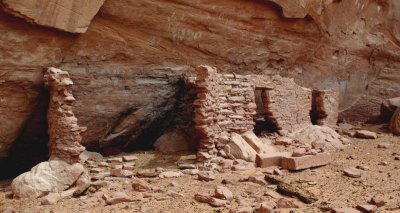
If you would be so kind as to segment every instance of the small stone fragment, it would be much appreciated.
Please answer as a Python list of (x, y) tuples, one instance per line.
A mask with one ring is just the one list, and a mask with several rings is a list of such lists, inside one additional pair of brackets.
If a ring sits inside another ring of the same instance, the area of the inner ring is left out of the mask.
[(130, 171), (121, 169), (121, 168), (117, 169), (114, 169), (110, 170), (110, 172), (111, 176), (122, 177), (129, 177), (133, 176), (133, 173)]
[(381, 207), (385, 205), (386, 203), (386, 201), (380, 198), (374, 197), (372, 197), (370, 201), (369, 202), (369, 203), (378, 207)]
[(199, 171), (198, 169), (184, 169), (186, 170), (182, 170), (183, 175), (184, 174), (191, 175), (196, 175), (200, 172)]
[(252, 207), (248, 206), (239, 206), (236, 212), (237, 213), (253, 213), (253, 211)]
[(274, 168), (274, 174), (277, 175), (283, 175), (283, 172), (278, 168)]
[(380, 148), (386, 149), (390, 148), (391, 144), (389, 143), (379, 143), (377, 147)]
[(179, 177), (183, 175), (183, 173), (179, 172), (169, 171), (165, 171), (167, 172), (163, 172), (159, 174), (159, 177), (162, 178), (174, 178)]
[(140, 179), (136, 178), (133, 180), (132, 187), (135, 191), (142, 192), (150, 191), (153, 188), (148, 183)]
[(110, 165), (106, 162), (101, 162), (97, 165), (100, 167), (107, 167)]
[(122, 192), (115, 192), (109, 196), (105, 194), (104, 193), (103, 197), (105, 200), (107, 205), (112, 205), (124, 202), (132, 202), (133, 200), (129, 198), (129, 197), (126, 193)]
[(369, 131), (365, 130), (358, 130), (355, 132), (355, 136), (356, 138), (367, 139), (375, 139), (377, 138), (377, 134), (374, 132)]
[(207, 203), (212, 206), (215, 207), (223, 207), (227, 205), (228, 203), (228, 201), (212, 197), (206, 194), (199, 194), (199, 193), (194, 196), (194, 197), (198, 202)]
[(299, 149), (295, 149), (292, 154), (292, 157), (301, 157), (305, 155), (306, 155), (306, 149), (304, 148), (297, 148)]
[(348, 168), (343, 171), (346, 176), (354, 178), (358, 178), (361, 177), (361, 171), (355, 168)]
[(368, 171), (370, 168), (367, 166), (362, 165), (358, 165), (357, 167), (356, 165), (356, 168), (364, 171)]
[(199, 180), (210, 181), (215, 180), (216, 178), (213, 172), (211, 171), (202, 171), (198, 173), (198, 178)]
[(121, 157), (115, 157), (107, 159), (107, 162), (110, 163), (122, 163), (123, 161)]
[(194, 164), (179, 164), (178, 167), (180, 169), (196, 169), (196, 165)]
[(283, 145), (287, 146), (292, 144), (293, 143), (293, 139), (292, 139), (288, 137), (280, 137), (276, 139), (274, 143), (276, 145)]
[(274, 211), (273, 207), (270, 206), (266, 203), (262, 203), (259, 208), (258, 211), (258, 213), (274, 213)]
[(159, 174), (155, 170), (147, 169), (145, 170), (138, 171), (136, 175), (139, 177), (145, 177), (149, 178), (158, 177)]
[(138, 160), (138, 157), (133, 155), (129, 155), (127, 156), (123, 156), (122, 158), (124, 162), (129, 162)]
[(51, 205), (55, 204), (61, 199), (61, 195), (58, 193), (49, 193), (49, 194), (42, 198), (41, 203), (43, 205)]
[(355, 209), (348, 207), (344, 207), (346, 208), (334, 208), (332, 211), (332, 213), (361, 213), (361, 212)]
[(137, 163), (131, 162), (125, 162), (127, 163), (123, 163), (122, 168), (126, 170), (133, 170), (135, 168), (136, 164)]
[(250, 163), (246, 162), (245, 163), (241, 162), (241, 163), (233, 165), (231, 169), (235, 171), (241, 171), (255, 169), (255, 165), (254, 163)]
[(90, 173), (96, 173), (97, 174), (104, 171), (104, 169), (100, 168), (92, 168), (91, 170), (90, 168)]
[(218, 198), (230, 201), (232, 201), (234, 197), (233, 196), (232, 190), (231, 192), (227, 187), (225, 187), (220, 185), (215, 188), (215, 197)]
[(280, 198), (276, 203), (277, 207), (280, 208), (298, 208), (300, 207), (291, 200), (289, 200), (285, 198)]
[(365, 204), (367, 205), (357, 205), (356, 208), (361, 211), (365, 213), (371, 213), (376, 212), (378, 208), (376, 207), (378, 206), (373, 205), (369, 205)]

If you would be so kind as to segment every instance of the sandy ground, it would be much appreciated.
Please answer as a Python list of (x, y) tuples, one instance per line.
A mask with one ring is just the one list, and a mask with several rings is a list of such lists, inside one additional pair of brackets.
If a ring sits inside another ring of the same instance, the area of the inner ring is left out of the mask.
[[(239, 202), (257, 208), (263, 201), (274, 205), (280, 195), (275, 193), (273, 185), (261, 185), (250, 182), (238, 182), (240, 178), (249, 175), (263, 177), (264, 169), (259, 168), (255, 170), (241, 171), (241, 172), (226, 170), (219, 173), (214, 181), (206, 182), (197, 180), (197, 176), (186, 175), (176, 178), (146, 178), (152, 186), (156, 186), (165, 191), (172, 191), (181, 193), (184, 197), (167, 197), (156, 193), (147, 198), (143, 197), (144, 193), (132, 191), (131, 180), (127, 178), (111, 178), (108, 185), (100, 189), (96, 194), (92, 194), (79, 198), (70, 198), (61, 200), (57, 204), (46, 206), (40, 205), (40, 199), (24, 200), (11, 199), (10, 180), (0, 180), (0, 211), (9, 208), (19, 212), (130, 212), (227, 212), (231, 209), (236, 210)], [(342, 151), (332, 153), (334, 160), (331, 164), (322, 167), (295, 172), (284, 171), (283, 177), (285, 181), (314, 193), (319, 199), (315, 204), (304, 204), (299, 201), (295, 201), (301, 207), (296, 209), (286, 209), (279, 212), (323, 212), (336, 207), (352, 207), (359, 204), (365, 204), (374, 196), (382, 198), (387, 204), (379, 208), (379, 212), (400, 212), (400, 160), (395, 160), (394, 153), (400, 154), (400, 137), (396, 137), (382, 131), (382, 126), (365, 126), (363, 128), (380, 131), (378, 139), (371, 140), (351, 138), (351, 143)], [(152, 168), (161, 167), (169, 171), (177, 171), (176, 163), (182, 155), (164, 155), (153, 152), (138, 152), (134, 153), (139, 159), (135, 171)], [(232, 191), (236, 198), (229, 206), (218, 208), (214, 208), (204, 203), (200, 203), (194, 200), (194, 194), (201, 192), (213, 195), (215, 186), (220, 185), (223, 179), (230, 179), (232, 183), (224, 185)], [(137, 199), (136, 201), (111, 205), (106, 205), (101, 196), (102, 192), (108, 194), (115, 191), (122, 191)], [(343, 175), (343, 169), (358, 166), (369, 167), (362, 174), (361, 178), (351, 178)], [(391, 147), (387, 149), (377, 148), (378, 143), (390, 143)], [(175, 182), (176, 186), (171, 186), (171, 182)], [(273, 194), (275, 198), (265, 194)], [(384, 161), (388, 165), (381, 165)]]

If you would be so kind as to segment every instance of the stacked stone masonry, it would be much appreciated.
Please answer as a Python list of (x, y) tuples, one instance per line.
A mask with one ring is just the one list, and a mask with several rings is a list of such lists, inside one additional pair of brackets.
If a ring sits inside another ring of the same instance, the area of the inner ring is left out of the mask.
[(339, 100), (338, 102), (339, 97), (339, 93), (338, 89), (332, 89), (328, 90), (312, 90), (312, 109), (310, 114), (313, 123), (319, 125), (325, 125), (331, 127), (336, 125), (338, 118)]
[[(248, 131), (253, 131), (255, 125), (254, 120), (256, 116), (262, 116), (271, 123), (283, 134), (288, 134), (308, 125), (311, 125), (310, 113), (312, 112), (312, 92), (309, 88), (304, 88), (296, 84), (293, 79), (278, 76), (250, 75), (220, 74), (216, 68), (203, 65), (196, 68), (197, 75), (196, 86), (197, 97), (194, 103), (195, 113), (195, 126), (200, 136), (198, 155), (198, 160), (202, 161), (214, 157), (217, 153), (221, 154), (222, 149), (231, 139), (233, 133), (241, 135)], [(320, 112), (319, 124), (324, 125), (330, 124), (335, 125), (337, 118), (337, 108), (338, 92), (335, 90), (329, 90), (318, 93), (319, 100), (318, 105)]]
[(273, 76), (268, 76), (254, 75), (252, 77), (252, 81), (255, 87), (262, 90), (261, 97), (266, 121), (270, 121), (276, 130), (280, 130), (284, 135), (304, 126), (311, 124), (309, 113), (311, 109), (311, 90), (300, 86), (295, 83), (293, 79), (281, 77), (277, 75)]
[(200, 160), (208, 159), (217, 153), (217, 144), (226, 142), (229, 138), (230, 133), (236, 133), (241, 134), (249, 130), (253, 130), (254, 126), (253, 117), (255, 113), (256, 105), (254, 99), (254, 90), (252, 85), (248, 76), (239, 76), (231, 74), (218, 74), (216, 68), (205, 66), (200, 66), (196, 69), (197, 75), (196, 87), (197, 94), (197, 98), (195, 102), (195, 122), (196, 128), (200, 135), (199, 152), (198, 156)]
[(56, 158), (72, 163), (79, 162), (79, 156), (85, 148), (81, 144), (82, 139), (80, 133), (84, 131), (86, 128), (78, 126), (78, 121), (72, 110), (72, 106), (76, 101), (72, 94), (72, 87), (73, 83), (68, 72), (54, 68), (48, 68), (44, 76), (45, 85), (50, 91), (50, 101), (47, 116), (48, 120), (49, 148), (50, 158)]

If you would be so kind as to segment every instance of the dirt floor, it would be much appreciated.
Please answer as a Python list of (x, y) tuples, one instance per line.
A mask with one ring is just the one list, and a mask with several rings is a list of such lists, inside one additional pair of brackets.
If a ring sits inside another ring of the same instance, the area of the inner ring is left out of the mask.
[[(10, 187), (11, 180), (0, 180), (0, 210), (12, 209), (17, 212), (135, 212), (228, 212), (232, 209), (236, 210), (239, 205), (252, 206), (256, 210), (263, 201), (274, 206), (277, 200), (284, 196), (275, 192), (275, 186), (270, 184), (262, 185), (251, 182), (239, 182), (239, 179), (248, 176), (256, 176), (263, 180), (265, 169), (258, 168), (254, 170), (240, 171), (223, 170), (216, 174), (216, 179), (208, 182), (197, 180), (197, 175), (186, 175), (176, 178), (144, 178), (154, 187), (159, 187), (159, 192), (149, 193), (132, 191), (130, 178), (120, 178), (112, 177), (106, 178), (108, 185), (100, 189), (95, 193), (76, 198), (61, 199), (57, 204), (44, 206), (40, 204), (40, 199), (24, 200), (18, 200), (12, 199)], [(322, 167), (295, 172), (284, 171), (282, 178), (289, 183), (309, 191), (318, 197), (318, 202), (311, 204), (306, 204), (288, 197), (300, 208), (282, 209), (277, 212), (327, 212), (330, 208), (345, 207), (353, 207), (361, 204), (365, 204), (374, 196), (384, 200), (386, 204), (379, 208), (378, 212), (400, 212), (400, 160), (395, 160), (394, 154), (400, 154), (400, 138), (384, 132), (381, 125), (369, 125), (362, 128), (380, 132), (377, 139), (359, 139), (351, 138), (350, 143), (344, 150), (332, 153), (334, 160), (331, 164)], [(153, 152), (139, 152), (134, 154), (139, 158), (136, 162), (135, 172), (145, 169), (153, 169), (160, 167), (168, 171), (177, 171), (176, 162), (182, 157), (189, 154), (173, 155), (164, 155)], [(223, 185), (227, 187), (233, 192), (235, 199), (226, 207), (215, 208), (205, 203), (199, 203), (194, 198), (195, 193), (203, 193), (214, 194), (214, 188), (218, 185)], [(116, 191), (122, 191), (137, 200), (113, 205), (106, 205), (102, 195)], [(361, 178), (351, 178), (344, 175), (342, 171), (348, 167), (364, 166)], [(377, 148), (379, 143), (391, 143), (389, 149)], [(181, 193), (177, 196), (164, 196), (167, 191)], [(226, 184), (221, 183), (224, 178), (230, 183)]]

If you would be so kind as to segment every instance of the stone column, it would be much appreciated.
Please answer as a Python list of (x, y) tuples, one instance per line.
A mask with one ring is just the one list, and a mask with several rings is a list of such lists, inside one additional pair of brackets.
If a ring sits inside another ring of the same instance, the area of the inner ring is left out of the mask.
[(46, 70), (44, 77), (45, 86), (50, 90), (50, 102), (47, 116), (48, 120), (48, 127), (49, 141), (48, 145), (51, 160), (56, 158), (71, 163), (79, 162), (79, 156), (85, 149), (81, 144), (82, 137), (79, 134), (87, 129), (78, 125), (77, 120), (72, 110), (72, 106), (76, 101), (72, 94), (72, 87), (73, 83), (67, 71), (63, 71), (59, 69), (51, 67)]

